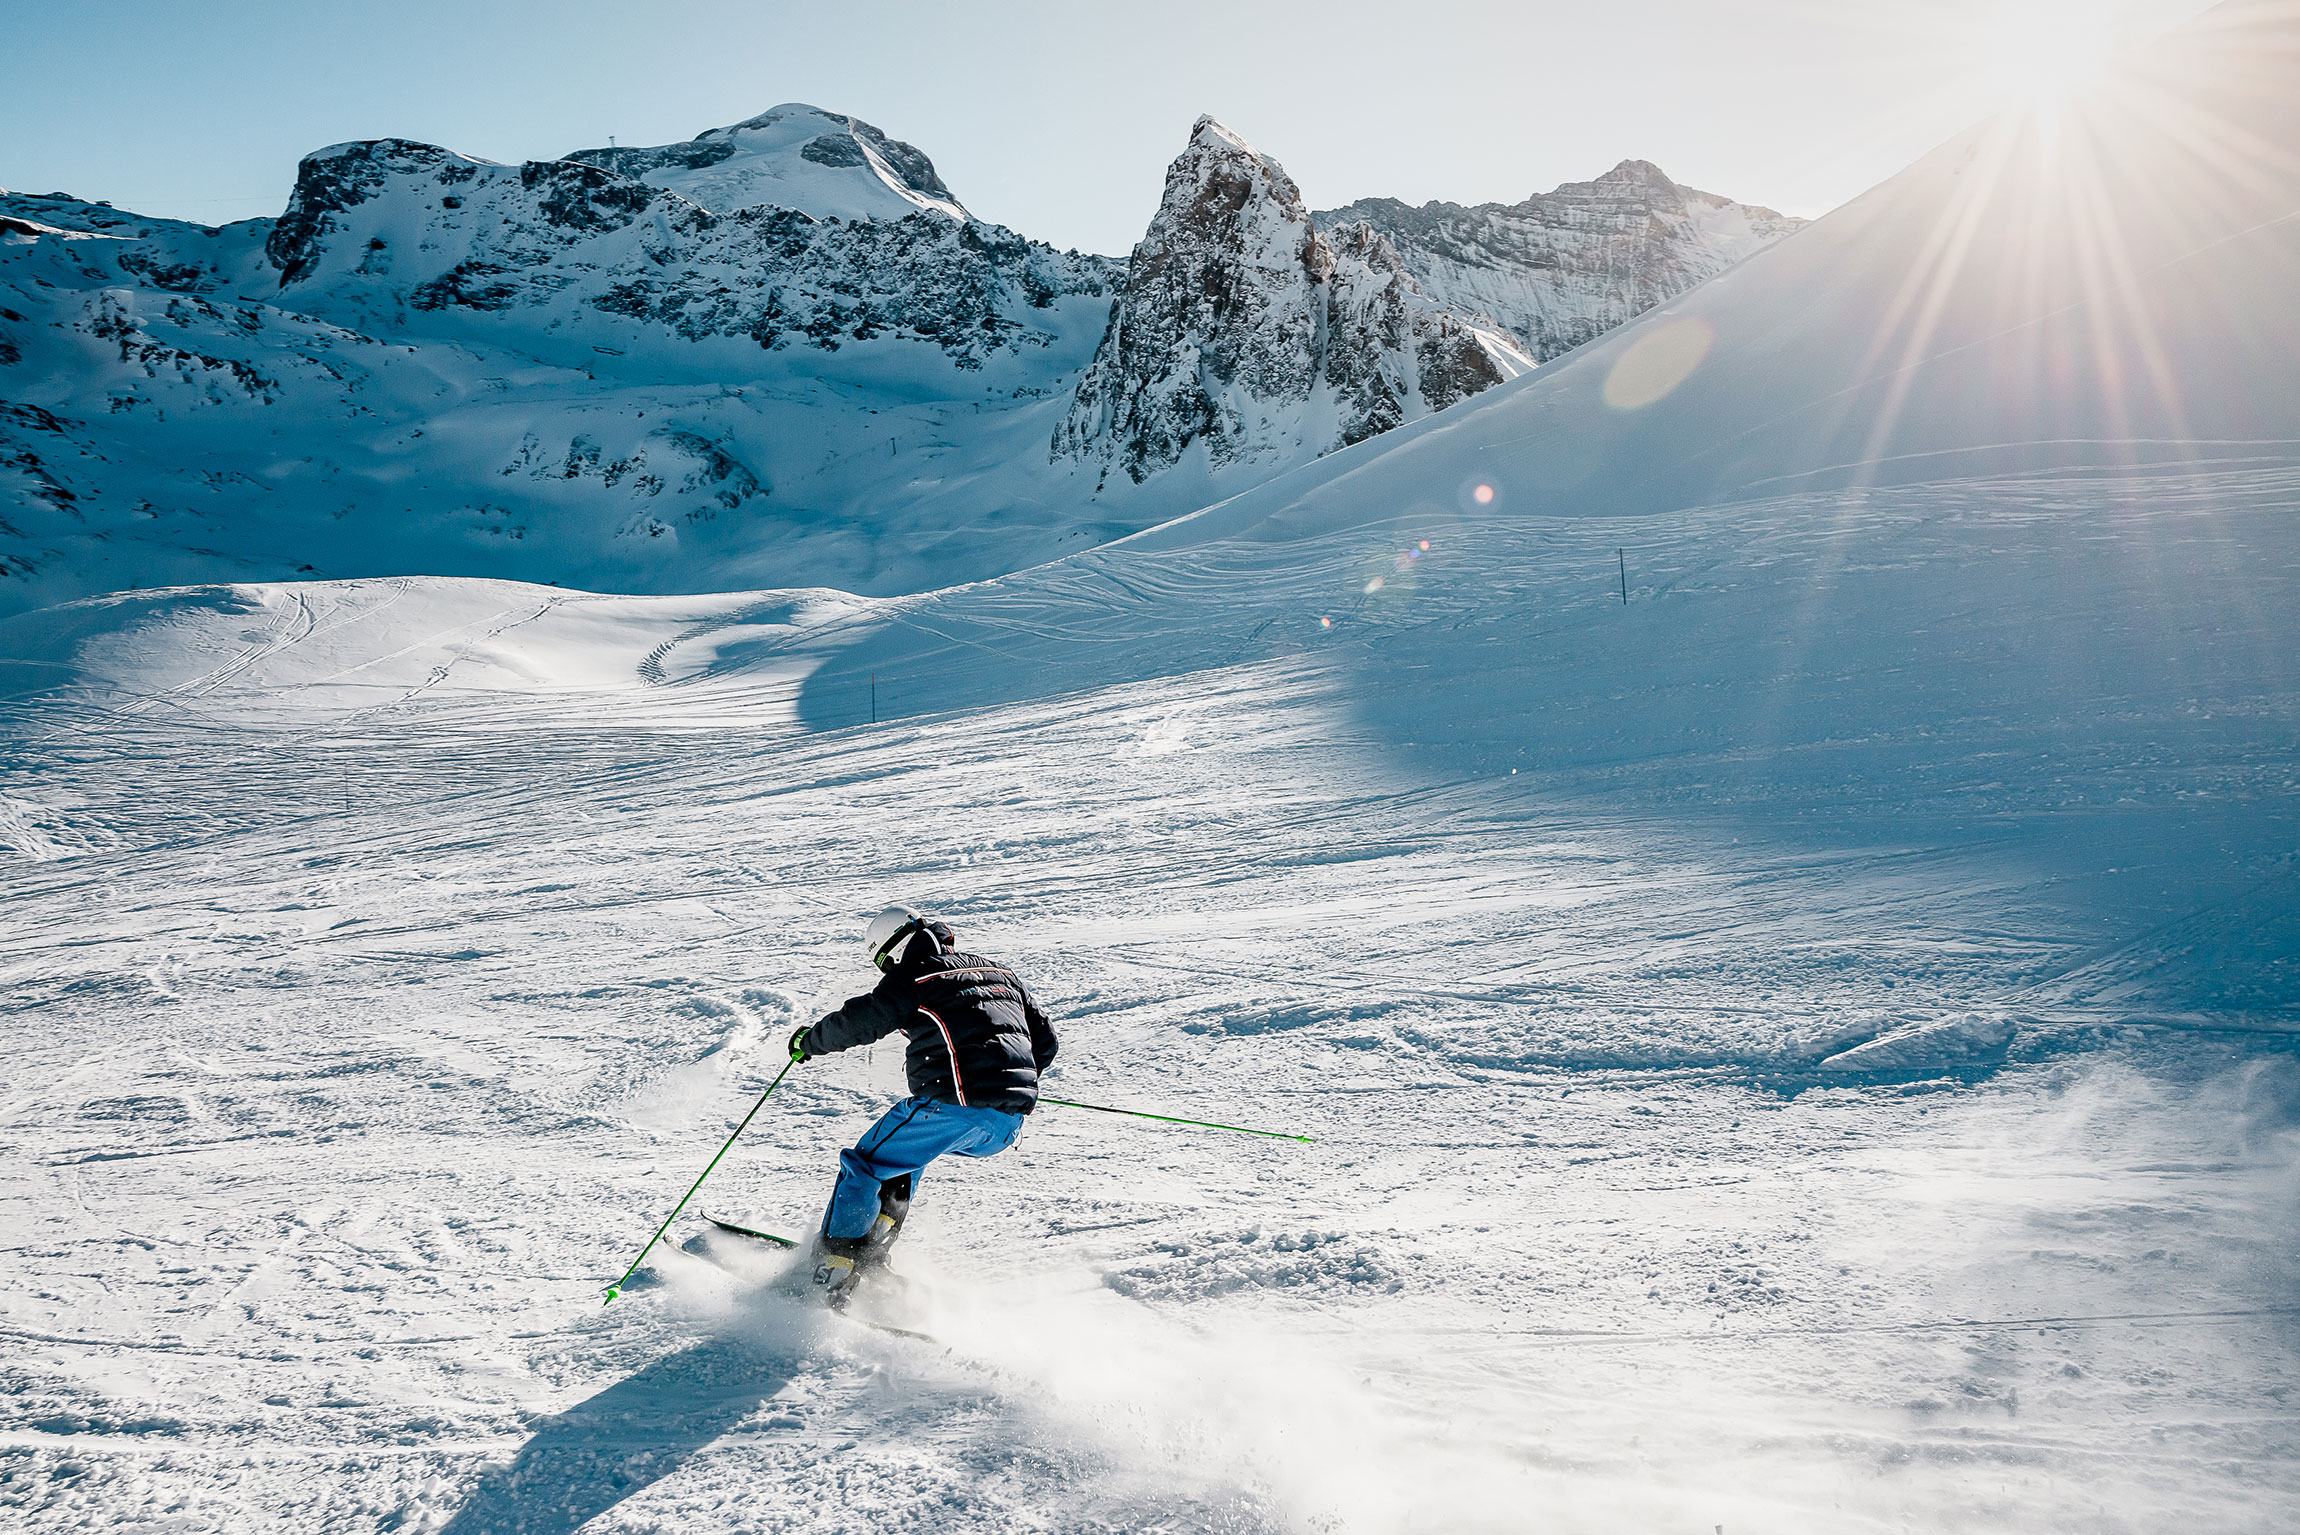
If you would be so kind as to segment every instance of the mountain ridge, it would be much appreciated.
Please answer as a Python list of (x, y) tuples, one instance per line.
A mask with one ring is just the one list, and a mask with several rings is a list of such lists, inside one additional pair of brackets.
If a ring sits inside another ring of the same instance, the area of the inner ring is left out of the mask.
[(1517, 203), (1460, 204), (1436, 199), (1415, 207), (1387, 197), (1364, 199), (1313, 215), (1318, 219), (1363, 221), (1389, 238), (1424, 291), (1458, 316), (1502, 329), (1540, 363), (1561, 355), (1798, 230), (1810, 222), (1678, 184), (1650, 160), (1625, 159), (1598, 177), (1530, 195)]
[[(1057, 250), (966, 214), (924, 155), (850, 116), (789, 104), (684, 143), (506, 164), (409, 139), (352, 140), (307, 155), (282, 215), (213, 227), (140, 215), (59, 194), (0, 193), (0, 429), (0, 607), (15, 609), (96, 591), (189, 580), (427, 573), (533, 579), (641, 592), (799, 583), (885, 594), (995, 575), (1223, 500), (1297, 464), (1456, 402), (1521, 367), (1508, 340), (1421, 290), (1402, 247), (1373, 225), (1316, 224), (1289, 178), (1278, 223), (1298, 234), (1282, 297), (1189, 329), (1194, 355), (1245, 376), (1198, 398), (1136, 353), (1096, 369), (1129, 263)], [(1119, 334), (1142, 336), (1164, 324), (1146, 299)], [(817, 211), (756, 200), (778, 185)], [(749, 182), (682, 182), (734, 169)]]

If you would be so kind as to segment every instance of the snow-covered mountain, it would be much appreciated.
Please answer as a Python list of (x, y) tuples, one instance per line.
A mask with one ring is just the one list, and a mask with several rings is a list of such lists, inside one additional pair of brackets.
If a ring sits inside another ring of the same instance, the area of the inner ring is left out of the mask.
[(1444, 307), (1479, 324), (1499, 327), (1540, 362), (1568, 352), (1802, 227), (1806, 221), (1677, 184), (1649, 161), (1626, 160), (1591, 182), (1567, 183), (1513, 205), (1430, 202), (1415, 208), (1393, 199), (1373, 198), (1313, 215), (1324, 226), (1343, 220), (1364, 222), (1388, 238), (1421, 288)]
[(1114, 464), (1137, 482), (1172, 467), (1196, 444), (1215, 469), (1258, 460), (1284, 461), (1354, 443), (1456, 402), (1526, 369), (1532, 362), (1499, 337), (1475, 330), (1425, 298), (1386, 239), (1362, 222), (1320, 233), (1284, 169), (1210, 117), (1199, 118), (1186, 148), (1168, 168), (1162, 203), (1131, 258), (1105, 334), (1053, 444), (1054, 455)]
[(939, 348), (960, 368), (978, 368), (987, 354), (1053, 345), (1051, 311), (1065, 298), (1105, 299), (1118, 268), (1105, 258), (1063, 254), (994, 226), (911, 209), (905, 217), (845, 220), (757, 202), (721, 214), (619, 172), (568, 159), (506, 167), (405, 140), (334, 145), (304, 159), (291, 200), (266, 243), (282, 292), (294, 308), (424, 333), (429, 314), (454, 313), (456, 329), (515, 330), (540, 353), (641, 348), (674, 369), (696, 344), (715, 344), (708, 361), (684, 364), (730, 381), (758, 373), (747, 354), (799, 344), (828, 352), (886, 335)]
[(282, 217), (211, 229), (53, 195), (0, 194), (0, 610), (110, 589), (187, 581), (423, 571), (666, 592), (810, 582), (877, 594), (993, 575), (1196, 509), (1294, 465), (1463, 399), (1526, 365), (1506, 338), (1463, 322), (1422, 293), (1390, 240), (1360, 223), (1315, 224), (1285, 173), (1212, 123), (1195, 131), (1135, 264), (1064, 252), (966, 216), (924, 155), (847, 116), (792, 104), (682, 144), (504, 166), (406, 139), (337, 144), (307, 157)]
[(563, 158), (602, 167), (675, 192), (716, 213), (765, 204), (797, 210), (819, 218), (863, 219), (898, 218), (924, 210), (964, 221), (969, 216), (922, 151), (858, 119), (800, 103), (788, 103), (734, 125), (712, 129), (681, 143), (650, 147), (613, 147), (575, 151)]
[(503, 167), (404, 140), (337, 146), (308, 157), (284, 217), (210, 230), (55, 197), (0, 196), (0, 484), (7, 488), (5, 606), (17, 608), (88, 591), (226, 577), (423, 570), (674, 590), (792, 578), (886, 591), (997, 571), (1185, 511), (1208, 498), (1202, 479), (1088, 503), (1092, 475), (1046, 462), (1043, 447), (1103, 327), (1119, 263), (1057, 252), (987, 224), (930, 213), (851, 222), (762, 205), (721, 215), (616, 172), (567, 161)]

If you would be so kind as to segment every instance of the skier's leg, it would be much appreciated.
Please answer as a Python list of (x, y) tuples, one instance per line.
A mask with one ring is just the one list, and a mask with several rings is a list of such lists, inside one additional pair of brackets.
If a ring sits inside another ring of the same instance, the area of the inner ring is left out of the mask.
[[(963, 1133), (937, 1134), (936, 1139), (945, 1141), (940, 1154), (954, 1153), (975, 1158), (993, 1155), (1012, 1144), (1021, 1126), (1020, 1116), (995, 1111), (936, 1104), (937, 1118), (969, 1126)], [(887, 1178), (879, 1188), (879, 1211), (864, 1240), (863, 1261), (884, 1262), (887, 1253), (898, 1236), (911, 1204), (921, 1169)]]
[(1023, 1124), (1023, 1116), (991, 1108), (971, 1107), (955, 1111), (969, 1120), (972, 1130), (965, 1140), (953, 1143), (949, 1149), (958, 1154), (974, 1158), (993, 1156), (1015, 1143)]
[(980, 1127), (966, 1108), (915, 1097), (895, 1106), (854, 1146), (841, 1154), (841, 1172), (823, 1221), (815, 1279), (839, 1298), (852, 1280), (856, 1266), (883, 1262), (905, 1215), (917, 1176), (937, 1155), (981, 1140)]
[(897, 1229), (906, 1218), (912, 1201), (917, 1173), (908, 1173), (888, 1180), (882, 1184), (880, 1192), (880, 1216), (890, 1220)]
[(864, 1250), (857, 1260), (866, 1264), (884, 1264), (909, 1212), (916, 1173), (906, 1173), (887, 1180), (881, 1185), (879, 1212), (864, 1240)]
[(917, 1173), (947, 1143), (933, 1131), (941, 1128), (933, 1100), (914, 1098), (895, 1104), (855, 1145), (841, 1153), (839, 1175), (821, 1227), (823, 1236), (838, 1245), (863, 1239), (880, 1213), (882, 1189), (887, 1180)]

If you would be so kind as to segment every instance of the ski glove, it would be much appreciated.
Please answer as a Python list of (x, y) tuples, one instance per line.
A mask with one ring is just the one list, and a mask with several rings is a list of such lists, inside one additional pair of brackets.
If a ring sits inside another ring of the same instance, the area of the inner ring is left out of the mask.
[(803, 1063), (811, 1058), (803, 1042), (810, 1026), (801, 1026), (790, 1037), (788, 1047), (790, 1059), (794, 1063)]

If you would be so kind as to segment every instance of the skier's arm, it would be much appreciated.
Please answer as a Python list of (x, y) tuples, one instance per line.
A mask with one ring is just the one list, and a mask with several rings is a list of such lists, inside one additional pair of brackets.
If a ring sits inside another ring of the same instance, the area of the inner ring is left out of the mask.
[(852, 998), (812, 1026), (801, 1041), (809, 1056), (831, 1053), (871, 1043), (904, 1027), (913, 1008), (897, 1002), (884, 985), (871, 992)]
[(1023, 1006), (1030, 1033), (1035, 1069), (1043, 1075), (1055, 1058), (1060, 1045), (1049, 1020), (1032, 999), (1024, 990)]

